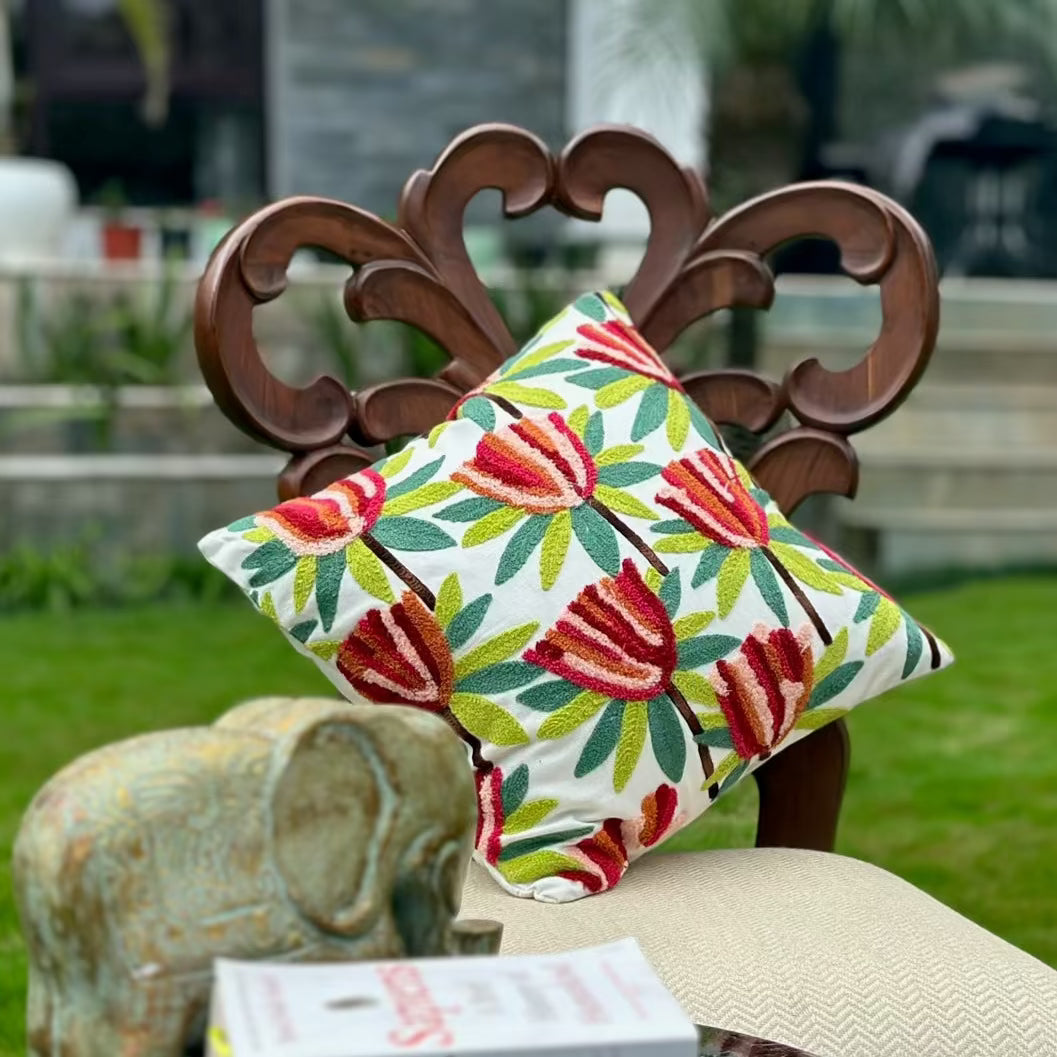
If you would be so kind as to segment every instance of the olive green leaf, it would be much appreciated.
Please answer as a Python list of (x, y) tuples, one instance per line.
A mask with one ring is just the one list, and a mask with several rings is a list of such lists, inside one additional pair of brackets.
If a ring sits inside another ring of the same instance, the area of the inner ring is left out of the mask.
[(452, 713), (469, 733), (493, 745), (506, 747), (527, 744), (529, 739), (521, 724), (487, 697), (473, 693), (457, 692), (452, 695), (449, 706)]

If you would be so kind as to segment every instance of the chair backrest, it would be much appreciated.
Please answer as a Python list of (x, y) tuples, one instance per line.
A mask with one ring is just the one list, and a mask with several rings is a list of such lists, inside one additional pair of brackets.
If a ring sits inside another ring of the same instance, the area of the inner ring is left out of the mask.
[[(552, 154), (538, 138), (514, 126), (491, 124), (473, 128), (455, 139), (430, 171), (415, 172), (403, 188), (396, 225), (345, 203), (301, 196), (264, 208), (236, 227), (216, 249), (199, 287), (194, 331), (201, 369), (218, 405), (234, 423), (252, 436), (292, 455), (279, 479), (280, 499), (312, 493), (376, 460), (365, 448), (427, 430), (443, 419), (458, 398), (516, 350), (515, 342), (472, 265), (463, 240), (464, 209), (479, 190), (501, 190), (507, 217), (521, 217), (548, 205), (572, 217), (598, 221), (609, 189), (628, 188), (646, 204), (652, 224), (646, 251), (622, 298), (645, 338), (662, 354), (692, 322), (726, 307), (770, 307), (775, 281), (764, 257), (798, 237), (826, 237), (838, 245), (844, 270), (860, 283), (879, 285), (883, 321), (877, 338), (854, 368), (833, 373), (812, 359), (795, 364), (779, 383), (738, 369), (700, 371), (681, 380), (712, 421), (763, 434), (787, 413), (796, 424), (766, 441), (749, 462), (750, 470), (788, 515), (807, 495), (822, 492), (853, 496), (859, 479), (856, 457), (847, 437), (889, 415), (915, 386), (933, 350), (939, 317), (936, 268), (927, 238), (906, 211), (879, 193), (851, 184), (824, 181), (787, 186), (757, 198), (718, 218), (711, 214), (703, 181), (643, 132), (622, 126), (597, 126), (574, 139), (560, 154)], [(264, 364), (253, 336), (252, 310), (282, 294), (292, 254), (301, 246), (323, 247), (355, 266), (343, 298), (351, 320), (395, 319), (419, 327), (448, 351), (452, 361), (434, 378), (391, 381), (352, 393), (333, 376), (296, 389), (276, 378)], [(849, 755), (846, 730), (839, 720), (790, 747), (755, 772), (761, 793), (757, 843), (827, 849), (833, 846)]]

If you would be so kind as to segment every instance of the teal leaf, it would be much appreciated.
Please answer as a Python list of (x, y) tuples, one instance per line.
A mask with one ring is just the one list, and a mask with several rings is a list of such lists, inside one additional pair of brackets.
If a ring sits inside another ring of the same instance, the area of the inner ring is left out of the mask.
[(482, 396), (477, 396), (468, 400), (460, 406), (459, 413), (460, 417), (469, 419), (474, 422), (486, 432), (494, 431), (496, 424), (496, 415), (495, 406), (492, 401)]
[[(876, 592), (869, 592), (862, 595), (853, 618), (854, 623), (860, 623), (868, 619), (875, 612), (879, 605), (881, 600), (881, 595)], [(839, 571), (845, 572), (846, 570), (840, 569)], [(820, 566), (824, 563), (819, 562)]]
[(920, 629), (914, 620), (907, 615), (904, 620), (907, 634), (907, 650), (901, 678), (907, 679), (917, 667), (923, 651), (924, 637)]
[(473, 497), (453, 504), (435, 513), (434, 517), (443, 520), (457, 522), (467, 522), (476, 521), (493, 512), (504, 505), (500, 501), (484, 497)]
[(485, 594), (462, 608), (452, 619), (445, 632), (446, 637), (451, 648), (455, 650), (466, 644), (469, 640), (479, 629), (492, 602), (492, 594)]
[[(823, 568), (829, 571), (849, 574), (848, 568), (840, 563), (828, 557), (819, 558), (817, 563)], [(797, 543), (801, 546), (809, 546), (816, 550), (820, 550), (815, 546), (804, 538), (798, 541), (791, 541)]]
[(599, 568), (616, 577), (620, 569), (620, 553), (615, 531), (606, 519), (587, 504), (572, 508), (571, 514), (573, 531), (583, 548)]
[(666, 696), (660, 696), (650, 701), (647, 708), (650, 737), (654, 755), (661, 770), (671, 782), (678, 782), (682, 779), (686, 762), (686, 743), (681, 723), (673, 704)]
[(749, 551), (750, 572), (763, 600), (783, 627), (788, 627), (790, 622), (783, 594), (772, 566), (759, 548), (754, 548)]
[(660, 599), (664, 605), (669, 618), (674, 620), (677, 614), (681, 600), (680, 570), (676, 567), (662, 581), (658, 594)]
[(227, 531), (234, 533), (239, 533), (250, 530), (257, 527), (256, 515), (251, 515), (237, 520), (227, 526)]
[(656, 464), (636, 460), (628, 462), (609, 465), (598, 468), (598, 482), (614, 487), (625, 487), (640, 483), (658, 475), (661, 471), (662, 467)]
[(444, 461), (444, 456), (440, 456), (403, 480), (396, 484), (389, 485), (386, 490), (386, 499), (396, 498), (430, 481), (437, 473)]
[(614, 367), (606, 367), (580, 372), (567, 379), (570, 384), (597, 391), (605, 386), (628, 376), (627, 372), (620, 368)]
[(732, 788), (739, 782), (746, 772), (748, 767), (748, 762), (743, 762), (734, 769), (721, 784), (719, 792), (721, 794)]
[(269, 584), (294, 568), (298, 560), (296, 555), (284, 544), (277, 540), (272, 540), (254, 549), (243, 561), (241, 567), (245, 569), (257, 569), (249, 581), (249, 586), (258, 587)]
[(682, 518), (676, 518), (653, 523), (650, 527), (650, 530), (655, 533), (672, 535), (688, 533), (694, 531), (693, 527), (689, 522)]
[(574, 771), (575, 777), (581, 778), (600, 767), (612, 754), (619, 739), (623, 723), (624, 703), (614, 700), (607, 705), (586, 743), (576, 764)]
[[(790, 525), (778, 525), (769, 527), (769, 535), (771, 540), (801, 547), (808, 547), (817, 550), (816, 546), (799, 531)], [(840, 571), (846, 571), (841, 568)]]
[(863, 665), (863, 661), (855, 661), (842, 664), (816, 686), (808, 703), (808, 709), (814, 709), (828, 702), (844, 690), (853, 680)]
[(455, 540), (432, 522), (407, 516), (381, 517), (370, 532), (377, 542), (384, 546), (395, 550), (412, 551), (433, 551), (455, 546)]
[(509, 539), (496, 569), (495, 584), (500, 585), (511, 579), (524, 565), (539, 545), (550, 523), (552, 516), (529, 516)]
[(697, 434), (709, 445), (716, 448), (720, 446), (718, 436), (706, 416), (692, 399), (687, 399), (690, 410), (691, 421)]
[(691, 587), (696, 588), (718, 576), (720, 569), (731, 552), (731, 548), (718, 544), (712, 544), (703, 551), (691, 582)]
[(519, 703), (533, 710), (543, 712), (553, 712), (568, 704), (582, 692), (581, 688), (563, 679), (558, 679), (531, 686), (516, 697)]
[(306, 643), (317, 625), (317, 621), (313, 619), (307, 621), (301, 622), (289, 629), (289, 634), (302, 644)]
[(732, 749), (733, 745), (729, 729), (725, 727), (707, 728), (694, 736), (694, 741), (699, 744), (703, 744), (711, 748)]
[(597, 294), (589, 293), (581, 296), (575, 301), (573, 306), (575, 310), (597, 322), (604, 322), (607, 318), (608, 312), (605, 304)]
[(336, 615), (341, 583), (346, 569), (346, 559), (344, 551), (339, 551), (317, 558), (317, 567), (315, 589), (316, 604), (323, 630), (330, 631)]
[(678, 665), (679, 669), (694, 669), (709, 665), (726, 656), (741, 645), (742, 640), (728, 635), (703, 635), (683, 641), (677, 645)]
[(589, 417), (586, 427), (584, 437), (584, 443), (587, 450), (592, 456), (596, 455), (601, 451), (604, 444), (604, 422), (602, 412), (596, 411)]
[(529, 789), (529, 770), (527, 764), (521, 764), (503, 780), (501, 787), (502, 806), (504, 817), (508, 817), (516, 811), (524, 801)]
[(540, 849), (575, 841), (592, 833), (595, 827), (591, 826), (580, 826), (557, 832), (540, 835), (515, 841), (505, 846), (499, 854), (499, 861), (504, 862), (529, 854)]
[(540, 669), (536, 666), (523, 661), (508, 661), (491, 665), (460, 679), (455, 686), (456, 692), (473, 693), (486, 695), (504, 693), (526, 685), (540, 676)]
[(631, 437), (633, 442), (639, 441), (653, 432), (664, 423), (667, 417), (668, 401), (668, 388), (658, 383), (646, 389), (641, 400), (632, 426)]
[(557, 373), (573, 371), (582, 369), (588, 361), (568, 358), (558, 358), (549, 360), (524, 369), (512, 371), (506, 376), (519, 382), (530, 378)]

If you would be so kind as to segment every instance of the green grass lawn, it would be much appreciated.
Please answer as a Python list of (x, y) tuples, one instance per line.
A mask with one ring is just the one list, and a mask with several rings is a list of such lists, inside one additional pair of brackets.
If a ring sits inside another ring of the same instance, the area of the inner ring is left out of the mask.
[[(853, 763), (837, 850), (889, 868), (1005, 938), (1057, 967), (1057, 892), (1051, 878), (1057, 851), (1057, 717), (1057, 577), (1024, 577), (982, 582), (912, 599), (911, 610), (949, 641), (959, 658), (955, 667), (869, 704), (851, 716)], [(25, 966), (6, 867), (20, 815), (35, 790), (64, 763), (95, 746), (143, 730), (207, 722), (238, 700), (264, 693), (334, 693), (328, 682), (281, 641), (276, 631), (245, 604), (224, 604), (82, 612), (66, 617), (28, 615), (0, 620), (4, 663), (0, 755), (0, 946), (0, 1053), (22, 1053)], [(668, 845), (685, 848), (752, 843), (754, 783), (747, 783)]]

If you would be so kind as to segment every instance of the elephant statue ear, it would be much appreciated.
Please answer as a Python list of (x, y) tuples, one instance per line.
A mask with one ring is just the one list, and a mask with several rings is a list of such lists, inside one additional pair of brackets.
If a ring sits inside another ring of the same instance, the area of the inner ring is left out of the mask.
[(272, 800), (272, 826), (275, 862), (292, 900), (304, 916), (325, 931), (353, 937), (367, 930), (381, 912), (387, 878), (380, 876), (383, 848), (397, 810), (397, 797), (371, 734), (369, 717), (357, 718), (355, 705), (342, 716), (325, 717), (297, 732), (275, 775)]

